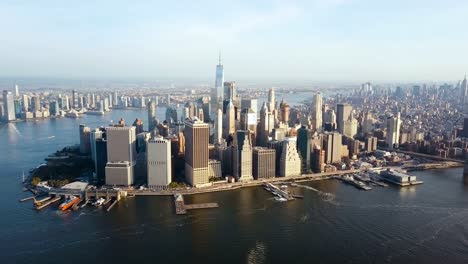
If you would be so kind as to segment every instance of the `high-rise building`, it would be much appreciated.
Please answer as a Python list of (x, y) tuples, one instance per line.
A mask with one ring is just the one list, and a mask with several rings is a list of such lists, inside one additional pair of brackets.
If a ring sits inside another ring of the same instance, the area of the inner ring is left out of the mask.
[(223, 118), (222, 109), (220, 108), (218, 108), (216, 114), (215, 125), (215, 132), (214, 143), (217, 144), (221, 144), (223, 136)]
[(40, 98), (38, 96), (34, 96), (32, 97), (31, 98), (32, 112), (41, 111), (41, 109)]
[(8, 122), (10, 121), (14, 121), (16, 118), (15, 113), (14, 98), (13, 94), (9, 91), (4, 89), (3, 94), (4, 114), (4, 120)]
[(285, 124), (289, 124), (290, 107), (289, 106), (283, 99), (280, 104), (280, 109), (281, 121)]
[(236, 83), (234, 82), (224, 82), (224, 100), (232, 100), (234, 103), (237, 99), (237, 90)]
[(221, 54), (219, 54), (219, 62), (217, 66), (216, 67), (216, 74), (215, 85), (216, 97), (215, 101), (218, 102), (222, 102), (224, 99), (224, 92), (223, 88), (224, 82), (224, 71), (223, 66), (221, 63)]
[(28, 95), (23, 95), (22, 98), (23, 112), (27, 112), (29, 111), (30, 99)]
[(59, 111), (58, 101), (57, 103), (57, 101), (54, 101), (50, 102), (50, 113), (53, 117), (54, 116), (58, 115)]
[(302, 172), (305, 173), (309, 173), (311, 169), (311, 163), (310, 165), (311, 159), (311, 147), (312, 131), (308, 129), (304, 126), (301, 127), (301, 128), (297, 130), (297, 148), (301, 156), (302, 164)]
[(377, 144), (378, 140), (377, 137), (374, 137), (370, 136), (372, 137), (367, 137), (365, 140), (365, 151), (370, 153), (371, 152), (375, 151), (377, 148)]
[(138, 118), (136, 118), (132, 125), (132, 127), (133, 125), (136, 129), (135, 133), (138, 134), (142, 133), (144, 131), (143, 124), (143, 123), (142, 119)]
[(257, 145), (265, 147), (266, 146), (269, 139), (270, 132), (269, 127), (269, 112), (266, 103), (264, 102), (260, 111), (260, 122), (258, 126), (257, 141)]
[(313, 150), (311, 166), (313, 172), (318, 173), (324, 172), (325, 164), (325, 151), (319, 147), (317, 145)]
[(401, 121), (400, 117), (400, 113), (396, 113), (398, 114), (395, 116), (388, 117), (386, 122), (387, 128), (387, 132), (386, 143), (389, 149), (398, 148), (398, 145), (400, 133)]
[(289, 137), (285, 139), (283, 143), (283, 150), (281, 155), (280, 164), (280, 176), (284, 177), (293, 176), (301, 176), (301, 160), (296, 147), (297, 146), (297, 142), (296, 138)]
[(128, 127), (123, 126), (119, 127), (106, 127), (108, 161), (106, 166), (105, 173), (106, 180), (105, 181), (107, 185), (117, 185), (128, 186), (133, 184), (134, 180), (134, 167), (136, 163), (136, 140), (135, 127), (132, 126)]
[(341, 133), (343, 133), (343, 122), (346, 120), (348, 120), (350, 115), (352, 111), (352, 106), (348, 104), (337, 104), (336, 120), (337, 124), (337, 130)]
[(72, 90), (72, 107), (73, 109), (77, 109), (78, 107), (78, 95), (76, 91), (74, 90)]
[(193, 186), (209, 183), (209, 173), (208, 169), (209, 153), (208, 147), (209, 141), (209, 125), (199, 120), (194, 119), (185, 121), (185, 128), (184, 132), (185, 140), (185, 171), (187, 182)]
[(336, 132), (332, 132), (332, 133), (329, 132), (324, 134), (323, 143), (324, 148), (325, 152), (325, 161), (327, 164), (334, 163), (340, 163), (342, 155), (341, 156), (342, 146), (342, 135)]
[(259, 100), (250, 98), (251, 99), (242, 99), (241, 102), (241, 108), (243, 109), (248, 108), (252, 109), (254, 113), (257, 113), (258, 111), (258, 101)]
[[(253, 109), (249, 108), (243, 108), (240, 115), (240, 120), (239, 124), (240, 130), (249, 130), (253, 137), (251, 142), (255, 142), (256, 138), (257, 130), (257, 116)], [(252, 144), (255, 145), (257, 144)]]
[(90, 154), (91, 150), (91, 144), (90, 137), (91, 129), (83, 124), (80, 124), (79, 126), (80, 146), (80, 153), (83, 154)]
[(466, 73), (465, 76), (461, 84), (460, 89), (461, 93), (460, 97), (461, 103), (463, 110), (463, 112), (466, 116), (468, 113), (468, 84), (466, 76)]
[(105, 174), (106, 167), (107, 161), (107, 143), (106, 138), (102, 137), (104, 138), (96, 139), (96, 147), (95, 145), (96, 151), (96, 161), (95, 165), (96, 173), (96, 179), (98, 182), (98, 184), (104, 184), (106, 179)]
[(275, 92), (274, 88), (271, 88), (268, 93), (268, 108), (269, 112), (273, 112), (275, 109)]
[(173, 124), (173, 123), (178, 121), (178, 117), (177, 110), (175, 107), (172, 107), (170, 106), (166, 108), (166, 112), (165, 114), (167, 123), (169, 124)]
[(342, 122), (342, 134), (349, 137), (354, 137), (357, 133), (358, 126), (358, 122), (354, 117), (353, 113), (351, 112), (348, 119)]
[(263, 147), (253, 147), (253, 168), (252, 170), (253, 178), (257, 180), (260, 179), (271, 178), (275, 177), (276, 157), (275, 149), (271, 149)]
[(233, 158), (233, 173), (238, 181), (246, 181), (253, 180), (252, 171), (252, 147), (250, 133), (248, 130), (239, 130), (236, 132), (235, 143), (233, 144), (236, 148), (236, 153)]
[(19, 88), (18, 84), (15, 84), (15, 97), (19, 97), (20, 93), (19, 92)]
[(171, 142), (167, 140), (162, 137), (155, 137), (154, 139), (150, 139), (147, 144), (147, 177), (148, 187), (153, 188), (166, 188), (172, 181), (172, 174), (171, 151)]
[(321, 131), (322, 129), (322, 97), (320, 93), (316, 93), (318, 94), (314, 94), (312, 101), (312, 128), (315, 130)]
[(152, 131), (156, 128), (157, 124), (156, 115), (156, 105), (154, 101), (152, 101), (148, 104), (147, 109), (148, 107), (148, 131)]
[(236, 130), (235, 115), (235, 108), (233, 103), (232, 100), (229, 100), (229, 103), (226, 108), (226, 112), (223, 123), (223, 138), (227, 140), (228, 136), (234, 134)]
[[(90, 131), (90, 144), (91, 158), (93, 161), (94, 162), (96, 175), (97, 175), (98, 168), (96, 167), (98, 166), (97, 161), (97, 140), (102, 139), (104, 133), (98, 128), (95, 129)], [(81, 133), (81, 128), (80, 131)]]

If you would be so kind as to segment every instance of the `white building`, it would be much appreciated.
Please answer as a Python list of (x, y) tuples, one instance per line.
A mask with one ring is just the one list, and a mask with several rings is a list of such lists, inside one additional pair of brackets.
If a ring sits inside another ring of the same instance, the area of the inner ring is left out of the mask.
[(283, 143), (283, 147), (281, 155), (280, 164), (280, 176), (284, 177), (291, 176), (301, 176), (301, 159), (297, 150), (297, 139), (292, 137), (285, 139)]
[(171, 145), (169, 140), (166, 140), (162, 137), (156, 137), (148, 141), (147, 146), (147, 174), (148, 187), (153, 188), (166, 188), (172, 181), (172, 175), (171, 152)]
[(313, 129), (320, 131), (321, 131), (322, 127), (322, 97), (319, 92), (318, 94), (314, 94), (312, 102), (312, 115)]
[(388, 118), (387, 119), (387, 134), (386, 143), (388, 147), (388, 148), (392, 149), (398, 146), (400, 131), (401, 123), (400, 114), (399, 112), (396, 116), (392, 116)]

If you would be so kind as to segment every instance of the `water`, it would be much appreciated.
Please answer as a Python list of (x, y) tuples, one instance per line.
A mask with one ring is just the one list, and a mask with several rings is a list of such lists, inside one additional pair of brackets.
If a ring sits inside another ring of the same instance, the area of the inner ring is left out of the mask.
[(377, 187), (368, 192), (360, 191), (353, 187), (334, 180), (303, 183), (292, 190), (304, 195), (304, 199), (283, 203), (274, 201), (269, 193), (258, 187), (185, 197), (187, 203), (216, 202), (221, 206), (217, 209), (195, 210), (184, 216), (175, 216), (171, 197), (138, 197), (125, 199), (108, 212), (90, 207), (74, 212), (60, 212), (52, 207), (39, 212), (32, 209), (31, 202), (19, 203), (18, 199), (31, 195), (21, 191), (21, 172), (41, 163), (46, 156), (57, 149), (78, 142), (78, 124), (84, 123), (92, 127), (106, 124), (123, 116), (130, 124), (138, 115), (146, 121), (146, 111), (125, 111), (117, 110), (106, 116), (90, 116), (79, 119), (47, 120), (0, 125), (0, 173), (1, 199), (0, 236), (0, 259), (5, 263), (91, 263), (99, 261), (103, 263), (185, 263), (189, 262), (230, 263), (468, 263), (468, 187), (463, 184), (461, 169), (438, 170), (413, 173), (425, 184), (411, 188)]

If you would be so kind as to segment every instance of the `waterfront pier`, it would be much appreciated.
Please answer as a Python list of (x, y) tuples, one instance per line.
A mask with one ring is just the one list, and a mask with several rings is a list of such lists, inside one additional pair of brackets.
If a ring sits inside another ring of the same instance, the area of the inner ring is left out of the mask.
[(187, 210), (200, 209), (216, 208), (220, 206), (216, 203), (206, 203), (194, 204), (186, 205), (184, 201), (183, 195), (179, 194), (175, 194), (174, 197), (175, 213), (178, 215), (183, 215), (187, 213)]

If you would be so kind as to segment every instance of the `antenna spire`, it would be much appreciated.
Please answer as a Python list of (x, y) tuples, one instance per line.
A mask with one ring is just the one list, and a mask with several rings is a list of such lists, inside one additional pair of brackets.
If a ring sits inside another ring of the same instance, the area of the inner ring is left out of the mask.
[(219, 65), (221, 65), (221, 52), (219, 52)]

